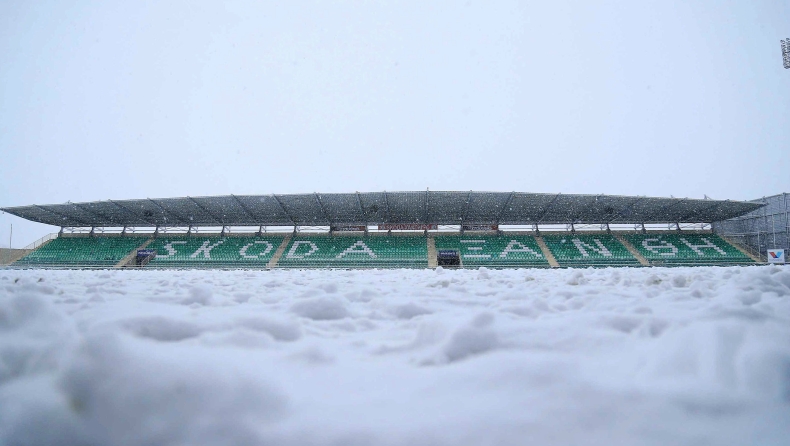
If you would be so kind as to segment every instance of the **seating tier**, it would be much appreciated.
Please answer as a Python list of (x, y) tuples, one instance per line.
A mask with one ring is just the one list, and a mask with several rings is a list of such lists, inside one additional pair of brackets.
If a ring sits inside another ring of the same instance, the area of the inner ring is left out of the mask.
[(101, 236), (89, 237), (59, 237), (51, 241), (14, 263), (14, 266), (55, 267), (113, 267), (121, 260), (136, 248), (146, 241), (147, 237), (119, 236)]
[(496, 268), (501, 267), (550, 267), (534, 237), (526, 235), (505, 235), (501, 236), (483, 235), (466, 235), (462, 236), (435, 236), (435, 245), (437, 250), (453, 250), (458, 251), (463, 267), (478, 267), (483, 266)]
[(425, 236), (358, 236), (300, 235), (291, 240), (279, 261), (277, 266), (287, 268), (427, 268), (428, 264), (427, 241)]
[(543, 237), (545, 242), (560, 266), (567, 267), (581, 267), (592, 266), (596, 267), (619, 266), (640, 266), (639, 261), (629, 252), (627, 248), (611, 235), (607, 234), (567, 234), (563, 235), (547, 235)]
[(692, 233), (687, 234), (679, 233), (662, 233), (660, 234), (631, 234), (623, 236), (653, 265), (729, 265), (754, 264), (753, 260), (717, 235), (710, 233), (706, 234)]
[[(300, 235), (290, 240), (276, 266), (287, 268), (426, 268), (428, 264), (427, 240), (424, 236), (344, 235), (318, 235)], [(146, 267), (204, 267), (257, 268), (266, 267), (284, 240), (285, 235), (241, 236), (160, 235), (146, 247), (158, 253)], [(729, 265), (754, 264), (753, 260), (720, 237), (711, 233), (624, 234), (623, 236), (653, 265)], [(13, 264), (22, 267), (112, 267), (146, 241), (147, 237), (129, 236), (97, 236), (93, 237), (58, 237)], [(435, 249), (458, 251), (463, 267), (549, 267), (548, 263), (534, 237), (527, 235), (436, 235)], [(639, 266), (637, 259), (615, 238), (608, 234), (553, 234), (542, 237), (560, 266), (568, 267)]]

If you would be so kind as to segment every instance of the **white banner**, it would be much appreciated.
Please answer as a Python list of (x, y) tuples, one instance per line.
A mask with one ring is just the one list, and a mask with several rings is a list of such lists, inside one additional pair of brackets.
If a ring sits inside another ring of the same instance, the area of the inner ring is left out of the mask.
[(497, 231), (500, 227), (496, 224), (490, 224), (486, 225), (482, 224), (471, 224), (467, 225), (463, 225), (461, 230), (468, 231)]
[(393, 230), (397, 231), (410, 230), (434, 230), (438, 229), (438, 225), (434, 224), (379, 224), (378, 227), (379, 230)]
[(785, 263), (785, 249), (767, 249), (767, 257), (768, 263), (781, 264)]
[(364, 232), (368, 228), (364, 225), (346, 225), (344, 226), (331, 226), (331, 230), (335, 232)]

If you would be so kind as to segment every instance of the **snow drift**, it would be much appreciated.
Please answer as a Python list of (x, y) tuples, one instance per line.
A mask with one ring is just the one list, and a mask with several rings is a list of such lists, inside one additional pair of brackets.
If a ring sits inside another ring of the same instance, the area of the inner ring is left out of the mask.
[(777, 267), (544, 270), (251, 271), (0, 271), (0, 444), (161, 445), (280, 445), (639, 444), (785, 444), (790, 433), (790, 269)]

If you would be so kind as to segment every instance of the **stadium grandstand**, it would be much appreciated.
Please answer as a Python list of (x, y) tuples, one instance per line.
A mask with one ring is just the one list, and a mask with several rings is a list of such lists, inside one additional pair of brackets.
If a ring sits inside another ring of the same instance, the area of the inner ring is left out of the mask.
[(512, 192), (416, 192), (351, 193), (197, 197), (106, 201), (3, 208), (4, 212), (32, 221), (60, 227), (60, 231), (29, 246), (10, 266), (16, 268), (424, 268), (440, 266), (514, 268), (686, 266), (701, 265), (739, 265), (761, 263), (760, 257), (727, 237), (713, 231), (718, 223), (758, 212), (764, 203), (723, 200), (600, 195), (545, 194)]

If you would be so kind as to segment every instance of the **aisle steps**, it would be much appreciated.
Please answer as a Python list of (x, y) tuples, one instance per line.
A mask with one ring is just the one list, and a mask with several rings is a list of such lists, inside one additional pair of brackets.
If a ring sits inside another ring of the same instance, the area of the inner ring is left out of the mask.
[(153, 242), (154, 238), (152, 237), (147, 239), (144, 243), (134, 249), (126, 256), (122, 259), (113, 267), (114, 269), (121, 268), (128, 266), (134, 266), (134, 262), (136, 258), (137, 251), (141, 249), (145, 249), (149, 244)]
[(435, 245), (435, 240), (432, 235), (427, 237), (428, 261), (428, 268), (435, 268), (438, 266), (438, 262), (437, 253)]
[(559, 265), (554, 256), (546, 244), (544, 240), (541, 236), (537, 235), (534, 237), (544, 256), (552, 268), (559, 268)]
[(639, 262), (643, 266), (650, 266), (649, 262), (631, 243), (619, 234), (614, 234), (613, 232), (613, 236), (634, 256)]
[(275, 252), (272, 258), (267, 264), (267, 268), (272, 269), (270, 268), (275, 268), (287, 247), (291, 239), (291, 235), (286, 235), (283, 239), (280, 245)]

